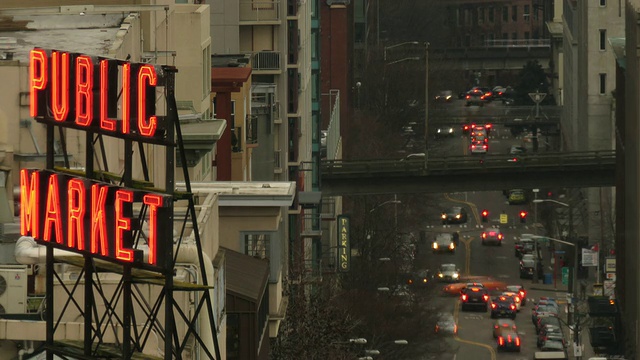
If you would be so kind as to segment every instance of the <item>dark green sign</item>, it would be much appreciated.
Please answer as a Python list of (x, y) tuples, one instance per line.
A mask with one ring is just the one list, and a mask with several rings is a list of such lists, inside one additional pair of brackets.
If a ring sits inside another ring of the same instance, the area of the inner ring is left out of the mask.
[(338, 270), (342, 272), (347, 272), (350, 268), (350, 256), (351, 252), (350, 243), (350, 217), (347, 215), (338, 215)]

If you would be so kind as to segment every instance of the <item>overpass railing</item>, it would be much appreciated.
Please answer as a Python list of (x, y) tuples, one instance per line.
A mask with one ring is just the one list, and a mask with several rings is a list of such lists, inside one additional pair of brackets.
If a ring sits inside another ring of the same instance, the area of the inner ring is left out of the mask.
[(472, 171), (479, 173), (483, 171), (511, 171), (515, 172), (556, 169), (560, 171), (565, 168), (591, 166), (595, 168), (603, 166), (610, 166), (615, 164), (615, 150), (600, 151), (553, 153), (546, 153), (534, 155), (496, 155), (446, 156), (428, 159), (426, 171), (424, 159), (396, 160), (392, 159), (374, 160), (323, 160), (321, 164), (322, 177), (351, 177), (355, 175), (375, 176), (383, 174), (387, 176), (405, 176), (413, 174), (417, 176), (441, 173), (455, 174), (456, 172), (465, 173)]

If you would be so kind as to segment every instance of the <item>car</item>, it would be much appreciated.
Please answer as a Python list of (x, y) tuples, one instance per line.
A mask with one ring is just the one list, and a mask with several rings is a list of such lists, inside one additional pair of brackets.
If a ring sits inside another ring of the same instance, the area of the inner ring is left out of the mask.
[(481, 237), (482, 245), (486, 245), (490, 243), (495, 244), (493, 245), (501, 246), (504, 236), (500, 229), (491, 227), (493, 228), (489, 228), (482, 232)]
[(516, 292), (506, 291), (502, 293), (501, 296), (509, 297), (513, 299), (516, 306), (516, 311), (519, 312), (521, 307), (521, 301), (522, 301), (518, 293)]
[(521, 238), (520, 240), (516, 242), (514, 246), (515, 256), (521, 258), (524, 253), (528, 253), (530, 252), (524, 250), (526, 244), (529, 244), (531, 249), (531, 253), (534, 249), (534, 247), (533, 240), (527, 239), (523, 239)]
[(527, 293), (526, 290), (523, 285), (507, 285), (506, 288), (507, 291), (518, 293), (521, 299), (521, 306), (525, 306), (527, 302), (527, 296), (526, 298)]
[(507, 317), (515, 320), (517, 312), (515, 303), (513, 299), (509, 297), (503, 296), (497, 296), (493, 298), (492, 297), (490, 306), (491, 308), (491, 318)]
[(503, 95), (507, 88), (499, 85), (498, 86), (494, 86), (492, 90), (493, 97), (496, 99), (500, 99)]
[(526, 204), (528, 199), (526, 194), (524, 190), (520, 189), (513, 189), (508, 191), (508, 204), (511, 205), (515, 205)]
[(455, 264), (448, 263), (446, 264), (441, 264), (438, 270), (437, 275), (438, 280), (442, 282), (453, 282), (458, 281), (460, 276), (459, 271)]
[(536, 332), (539, 333), (539, 331), (543, 328), (548, 325), (551, 325), (561, 327), (562, 325), (560, 320), (559, 319), (557, 314), (549, 313), (542, 315), (539, 312), (537, 321), (535, 325), (536, 327)]
[(401, 161), (416, 161), (420, 160), (424, 161), (425, 155), (425, 153), (413, 153), (406, 156), (406, 157), (400, 160)]
[(462, 223), (466, 223), (468, 219), (468, 214), (465, 208), (458, 206), (454, 206), (442, 212), (441, 219), (443, 224)]
[[(522, 279), (526, 278), (529, 279), (533, 279), (536, 268), (534, 259), (533, 261), (528, 259), (526, 260), (521, 260), (520, 263), (520, 278)], [(538, 279), (542, 279), (543, 277), (543, 269), (539, 267), (538, 270)]]
[(509, 319), (498, 319), (494, 322), (493, 329), (493, 337), (496, 338), (501, 335), (504, 331), (510, 331), (517, 332), (517, 328), (516, 324), (513, 320)]
[(479, 310), (486, 312), (488, 308), (489, 298), (489, 293), (487, 289), (483, 287), (479, 286), (469, 286), (462, 289), (460, 293), (461, 309), (462, 311), (466, 311), (470, 309), (474, 309)]
[(531, 316), (532, 322), (534, 325), (538, 323), (539, 318), (547, 316), (557, 316), (559, 311), (558, 308), (552, 306), (542, 305), (537, 305), (532, 309)]
[(524, 155), (527, 151), (526, 147), (521, 146), (513, 145), (515, 146), (511, 146), (509, 153), (511, 155), (508, 160), (510, 162), (515, 162), (520, 161), (521, 155)]
[(513, 351), (520, 352), (521, 344), (521, 340), (518, 334), (514, 331), (504, 331), (497, 339), (497, 347), (498, 351)]
[(475, 87), (471, 90), (481, 91), (483, 94), (485, 98), (485, 101), (492, 101), (493, 99), (493, 93), (491, 88), (487, 87)]
[(482, 91), (478, 90), (470, 90), (470, 91), (466, 93), (465, 98), (466, 102), (466, 106), (476, 105), (477, 106), (483, 107), (486, 100), (485, 101), (485, 96)]
[(431, 284), (432, 279), (432, 275), (431, 270), (427, 269), (421, 269), (416, 271), (411, 275), (413, 275), (410, 280), (410, 286), (417, 288), (423, 288)]
[(488, 144), (483, 141), (479, 141), (475, 140), (477, 141), (472, 141), (470, 147), (471, 154), (486, 154), (488, 150)]
[(438, 139), (454, 137), (455, 136), (455, 132), (453, 127), (451, 126), (446, 126), (442, 127), (439, 127), (436, 129), (435, 138)]
[(454, 317), (451, 313), (439, 313), (438, 316), (435, 327), (435, 333), (443, 335), (456, 335), (458, 331), (458, 327)]
[(549, 340), (553, 340), (562, 342), (566, 347), (566, 343), (565, 341), (563, 332), (561, 327), (556, 326), (552, 325), (547, 325), (539, 331), (537, 341), (537, 347), (541, 347), (544, 341)]
[(522, 255), (521, 261), (530, 260), (535, 260), (534, 254), (532, 253), (527, 253)]
[(485, 126), (473, 124), (471, 128), (470, 135), (472, 137), (482, 136), (485, 137), (487, 136), (487, 130), (485, 127)]
[(554, 340), (546, 340), (541, 344), (540, 349), (541, 351), (546, 352), (561, 352), (561, 351), (566, 353), (566, 349), (564, 344), (562, 341)]
[(448, 233), (440, 233), (436, 235), (436, 236), (432, 244), (432, 249), (433, 253), (441, 252), (445, 251), (451, 253), (455, 253), (456, 247), (452, 234)]
[(437, 102), (442, 102), (447, 103), (452, 101), (453, 99), (453, 92), (450, 90), (440, 90), (434, 99)]

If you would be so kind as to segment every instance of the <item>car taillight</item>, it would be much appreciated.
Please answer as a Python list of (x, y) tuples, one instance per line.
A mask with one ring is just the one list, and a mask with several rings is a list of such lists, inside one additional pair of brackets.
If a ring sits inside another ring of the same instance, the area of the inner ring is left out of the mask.
[(520, 297), (518, 296), (515, 297), (515, 302), (518, 303), (522, 302), (521, 301)]
[(457, 324), (454, 324), (454, 331), (453, 329), (455, 335), (456, 333), (457, 335), (457, 331), (458, 329)]
[(466, 301), (467, 300), (467, 296), (466, 294), (462, 294), (461, 297), (462, 301)]
[(503, 234), (498, 234), (498, 239), (502, 240), (503, 236)]
[(482, 234), (482, 238), (485, 239), (486, 239), (487, 235), (487, 234), (483, 232)]
[(514, 310), (516, 309), (516, 306), (513, 304), (511, 304), (510, 307), (513, 311)]
[(496, 308), (496, 304), (494, 303), (492, 303), (491, 306), (492, 309), (495, 309)]
[(466, 95), (466, 99), (470, 99), (470, 95)]
[(483, 295), (483, 298), (485, 302), (488, 301), (489, 297), (488, 295)]
[(486, 145), (487, 144), (483, 145), (483, 149), (487, 149), (489, 147)]
[(508, 335), (507, 340), (510, 344), (512, 342), (512, 338), (511, 335)]
[(516, 346), (518, 346), (519, 348), (520, 344), (520, 338), (518, 337), (516, 337)]
[(519, 291), (520, 296), (523, 298), (524, 298), (525, 292), (521, 290), (522, 291)]
[(504, 345), (504, 339), (502, 336), (498, 338), (498, 342), (500, 346)]

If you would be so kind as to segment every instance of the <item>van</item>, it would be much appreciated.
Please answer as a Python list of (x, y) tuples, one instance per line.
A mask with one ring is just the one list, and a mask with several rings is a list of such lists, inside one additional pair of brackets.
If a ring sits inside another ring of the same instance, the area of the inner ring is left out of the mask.
[(543, 352), (535, 352), (534, 355), (533, 359), (536, 360), (567, 360), (568, 358), (565, 353), (566, 352), (558, 351), (547, 351)]

